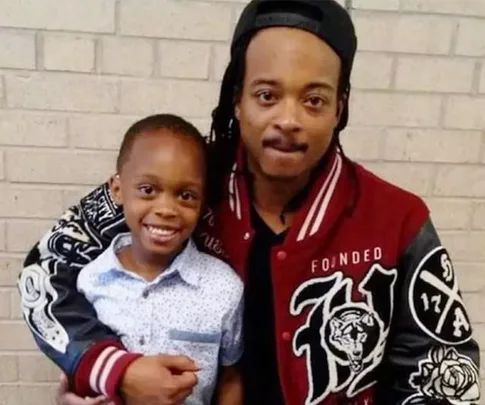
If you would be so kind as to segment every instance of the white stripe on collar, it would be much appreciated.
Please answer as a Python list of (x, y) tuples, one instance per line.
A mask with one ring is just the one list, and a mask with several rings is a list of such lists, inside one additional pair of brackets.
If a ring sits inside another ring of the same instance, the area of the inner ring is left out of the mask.
[(229, 181), (229, 204), (232, 212), (236, 211), (236, 215), (239, 220), (242, 220), (240, 197), (238, 187), (236, 175), (237, 167), (237, 163), (233, 166)]
[[(297, 237), (297, 241), (300, 241), (316, 233), (321, 225), (325, 216), (330, 200), (335, 190), (337, 182), (340, 176), (342, 167), (342, 159), (339, 153), (337, 154), (330, 172), (313, 203), (305, 219)], [(312, 225), (310, 231), (308, 232), (310, 225)]]

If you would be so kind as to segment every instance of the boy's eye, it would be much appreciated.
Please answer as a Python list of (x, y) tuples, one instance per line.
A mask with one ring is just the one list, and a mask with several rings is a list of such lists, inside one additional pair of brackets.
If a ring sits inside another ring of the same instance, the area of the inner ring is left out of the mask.
[(180, 198), (184, 201), (192, 201), (196, 199), (196, 197), (193, 193), (188, 191), (185, 191), (180, 194)]
[(152, 195), (154, 192), (154, 187), (150, 185), (142, 185), (138, 188), (141, 193), (145, 195)]

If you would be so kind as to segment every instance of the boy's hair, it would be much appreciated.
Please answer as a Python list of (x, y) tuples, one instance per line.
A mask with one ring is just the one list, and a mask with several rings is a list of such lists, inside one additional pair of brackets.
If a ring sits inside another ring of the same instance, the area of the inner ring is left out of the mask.
[(121, 169), (128, 159), (134, 143), (139, 135), (149, 132), (161, 130), (166, 130), (179, 135), (191, 137), (199, 144), (205, 155), (207, 147), (205, 139), (200, 132), (195, 126), (179, 116), (171, 114), (156, 114), (144, 118), (132, 124), (125, 134), (121, 144), (116, 163), (117, 172), (120, 173)]

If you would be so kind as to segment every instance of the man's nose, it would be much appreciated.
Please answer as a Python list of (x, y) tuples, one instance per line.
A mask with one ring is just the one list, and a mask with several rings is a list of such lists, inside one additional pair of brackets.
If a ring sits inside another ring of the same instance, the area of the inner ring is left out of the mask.
[(300, 121), (299, 114), (298, 102), (293, 99), (286, 99), (281, 102), (281, 107), (275, 123), (276, 128), (281, 131), (287, 133), (293, 133), (298, 132), (302, 129), (302, 125)]

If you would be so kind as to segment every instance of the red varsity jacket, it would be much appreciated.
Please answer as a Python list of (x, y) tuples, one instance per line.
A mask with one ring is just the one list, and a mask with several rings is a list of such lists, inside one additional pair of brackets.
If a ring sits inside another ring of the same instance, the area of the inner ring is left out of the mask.
[[(465, 404), (479, 402), (479, 352), (458, 286), (450, 256), (442, 245), (430, 219), (426, 206), (420, 198), (380, 179), (360, 166), (347, 161), (336, 152), (312, 186), (306, 199), (296, 213), (284, 243), (272, 251), (271, 272), (273, 281), (277, 354), (282, 387), (287, 405), (346, 404), (358, 405), (438, 403)], [(119, 381), (125, 369), (138, 355), (126, 353), (116, 335), (99, 322), (91, 306), (76, 290), (76, 277), (81, 267), (99, 254), (117, 233), (126, 231), (122, 211), (113, 203), (106, 183), (94, 191), (66, 213), (30, 252), (19, 280), (24, 316), (41, 350), (70, 375), (81, 395), (93, 395), (91, 381), (101, 378), (106, 380), (106, 394), (116, 397)], [(254, 235), (250, 219), (250, 199), (240, 157), (227, 181), (225, 196), (218, 206), (210, 207), (203, 216), (196, 238), (201, 248), (227, 260), (244, 279), (248, 255)], [(357, 188), (359, 192), (356, 205), (351, 207)]]

